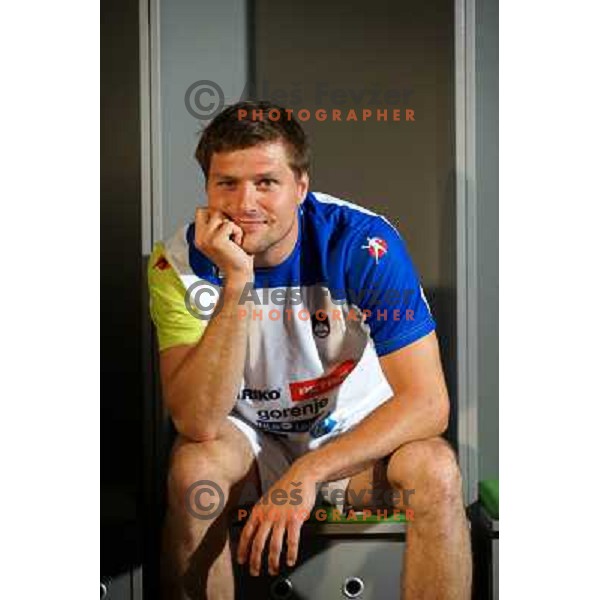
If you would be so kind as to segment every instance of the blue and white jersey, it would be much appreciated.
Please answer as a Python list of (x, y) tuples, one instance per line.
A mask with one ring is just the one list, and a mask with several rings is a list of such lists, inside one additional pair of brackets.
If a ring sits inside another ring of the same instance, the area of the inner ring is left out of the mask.
[[(378, 358), (410, 344), (434, 330), (435, 324), (404, 241), (395, 229), (385, 218), (358, 206), (322, 193), (310, 192), (299, 208), (299, 234), (294, 250), (282, 264), (269, 268), (256, 268), (254, 289), (247, 289), (246, 300), (253, 300), (243, 378), (233, 412), (256, 428), (298, 443), (310, 450), (356, 424), (393, 394), (382, 372)], [(177, 343), (177, 330), (182, 332), (182, 341), (200, 338), (207, 321), (197, 321), (185, 307), (185, 295), (200, 284), (212, 287), (217, 293), (222, 283), (216, 266), (194, 246), (194, 223), (180, 229), (171, 240), (156, 247), (151, 260), (151, 303), (155, 304), (152, 314), (162, 343), (161, 349)], [(161, 290), (160, 280), (170, 268), (169, 278), (177, 276), (179, 292)]]

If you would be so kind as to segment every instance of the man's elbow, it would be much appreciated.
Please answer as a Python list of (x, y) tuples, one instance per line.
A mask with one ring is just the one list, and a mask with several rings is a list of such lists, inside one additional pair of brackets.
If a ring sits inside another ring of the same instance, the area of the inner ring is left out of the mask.
[(211, 441), (217, 438), (219, 428), (213, 426), (204, 418), (198, 419), (198, 411), (190, 408), (190, 402), (188, 397), (176, 394), (172, 387), (163, 390), (163, 399), (165, 407), (172, 421), (177, 433), (194, 442), (202, 442)]
[(170, 415), (176, 430), (179, 434), (188, 439), (195, 442), (202, 443), (217, 440), (219, 432), (219, 427), (204, 423), (198, 423), (196, 419), (193, 419), (186, 415), (179, 414), (173, 411)]
[(445, 392), (438, 395), (431, 401), (430, 406), (431, 423), (434, 435), (442, 435), (448, 428), (450, 413), (450, 405), (448, 396)]
[(442, 435), (448, 428), (448, 422), (450, 418), (450, 403), (448, 399), (448, 395), (444, 392), (438, 393), (430, 393), (425, 396), (423, 396), (420, 403), (424, 410), (423, 415), (427, 428), (432, 436)]

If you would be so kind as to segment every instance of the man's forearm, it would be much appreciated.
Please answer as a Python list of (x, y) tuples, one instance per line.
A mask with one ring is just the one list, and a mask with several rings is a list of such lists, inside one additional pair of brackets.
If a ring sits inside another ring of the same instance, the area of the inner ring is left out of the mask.
[(178, 430), (188, 436), (201, 441), (214, 438), (234, 405), (242, 376), (246, 352), (249, 318), (240, 315), (240, 306), (239, 302), (243, 288), (242, 283), (227, 282), (222, 291), (222, 306), (218, 314), (210, 320), (201, 339), (186, 357), (176, 372), (170, 386), (170, 407), (173, 419)]
[(305, 474), (315, 481), (320, 482), (331, 481), (355, 475), (368, 467), (378, 460), (390, 454), (400, 446), (411, 441), (432, 437), (443, 433), (447, 427), (448, 411), (448, 401), (446, 396), (429, 398), (407, 395), (393, 397), (370, 414), (354, 428), (299, 458), (292, 466), (301, 477)]

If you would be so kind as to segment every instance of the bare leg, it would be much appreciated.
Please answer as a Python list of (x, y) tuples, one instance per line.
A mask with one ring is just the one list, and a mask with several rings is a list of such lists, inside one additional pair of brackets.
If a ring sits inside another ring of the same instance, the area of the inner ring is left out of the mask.
[[(403, 600), (430, 600), (434, 599), (471, 600), (472, 563), (469, 532), (462, 500), (462, 487), (460, 475), (452, 449), (442, 438), (435, 438), (406, 444), (393, 453), (388, 460), (381, 460), (350, 479), (346, 495), (347, 504), (356, 509), (370, 508), (375, 515), (375, 509), (390, 508), (411, 509), (414, 513), (414, 521), (407, 527), (407, 544), (403, 574)], [(393, 496), (398, 500), (389, 505), (393, 490), (399, 491)]]
[(460, 474), (452, 448), (441, 437), (412, 442), (400, 447), (391, 457), (388, 465), (387, 476), (392, 488), (416, 491), (410, 495), (410, 507), (414, 512), (414, 521), (408, 525), (403, 584), (403, 600), (471, 600), (472, 561), (469, 531), (462, 498), (462, 484)]
[[(242, 492), (246, 501), (251, 502), (261, 496), (257, 465), (247, 438), (228, 420), (219, 439), (199, 444), (179, 437), (174, 447), (169, 472), (168, 505), (163, 534), (163, 546), (161, 572), (161, 596), (166, 600), (187, 599), (234, 600), (234, 586), (228, 528), (230, 511), (234, 509)], [(216, 486), (222, 491), (226, 506), (217, 511), (219, 499)], [(196, 485), (199, 480), (208, 480), (216, 485)], [(257, 490), (253, 498), (248, 498), (249, 489)], [(200, 489), (207, 490), (198, 496)]]

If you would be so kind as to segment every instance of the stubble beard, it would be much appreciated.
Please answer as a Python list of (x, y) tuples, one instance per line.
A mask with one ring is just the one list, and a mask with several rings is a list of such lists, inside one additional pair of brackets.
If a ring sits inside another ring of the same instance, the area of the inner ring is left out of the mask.
[[(242, 242), (242, 249), (248, 254), (255, 257), (265, 254), (271, 249), (284, 240), (291, 232), (293, 230), (296, 219), (295, 218), (285, 232), (281, 235), (273, 239), (273, 234), (271, 231), (267, 231), (262, 237), (256, 240), (252, 240), (252, 234), (249, 234), (249, 239), (244, 235)], [(249, 246), (246, 242), (250, 242)]]

